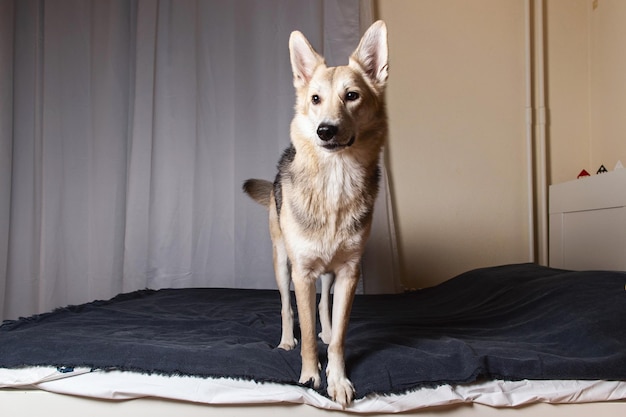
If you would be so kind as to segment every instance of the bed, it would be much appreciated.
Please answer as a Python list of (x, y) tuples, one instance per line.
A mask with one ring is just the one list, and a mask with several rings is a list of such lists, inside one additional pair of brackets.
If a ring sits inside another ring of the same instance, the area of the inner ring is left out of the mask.
[[(460, 416), (481, 415), (617, 415), (626, 412), (626, 330), (621, 322), (626, 313), (626, 273), (614, 268), (585, 267), (567, 238), (587, 229), (575, 221), (586, 208), (565, 202), (569, 195), (596, 191), (595, 183), (614, 182), (618, 195), (623, 189), (624, 172), (615, 172), (573, 183), (551, 188), (551, 221), (561, 221), (551, 232), (559, 241), (552, 268), (529, 263), (488, 267), (469, 271), (435, 287), (394, 295), (359, 295), (355, 300), (347, 342), (347, 369), (357, 391), (355, 402), (343, 411), (320, 390), (298, 384), (299, 350), (287, 352), (274, 348), (281, 335), (277, 291), (196, 288), (184, 289), (145, 290), (4, 323), (0, 328), (0, 399), (4, 416), (43, 412), (49, 415), (172, 415), (293, 415), (314, 416), (340, 413), (440, 415)], [(606, 209), (612, 219), (617, 204), (613, 198), (607, 207), (592, 207), (594, 220)], [(567, 267), (568, 259), (576, 259), (577, 268)], [(319, 345), (323, 362), (326, 347)], [(620, 261), (626, 252), (616, 251)]]

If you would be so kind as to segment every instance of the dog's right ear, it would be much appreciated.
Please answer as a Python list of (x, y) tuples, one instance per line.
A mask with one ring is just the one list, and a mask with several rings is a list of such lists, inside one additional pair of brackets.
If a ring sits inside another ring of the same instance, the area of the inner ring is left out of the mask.
[(315, 51), (302, 33), (298, 31), (295, 31), (291, 33), (289, 41), (290, 59), (294, 78), (294, 86), (298, 89), (308, 84), (312, 77), (315, 70), (319, 65), (324, 64), (324, 59), (318, 54)]

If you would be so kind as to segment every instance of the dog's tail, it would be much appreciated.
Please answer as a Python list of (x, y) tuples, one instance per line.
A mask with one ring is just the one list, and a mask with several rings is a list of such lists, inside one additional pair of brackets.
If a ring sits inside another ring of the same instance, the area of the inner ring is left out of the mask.
[(244, 182), (243, 187), (243, 191), (251, 197), (252, 199), (268, 208), (270, 204), (270, 199), (273, 186), (272, 182), (266, 180), (256, 179), (249, 179)]

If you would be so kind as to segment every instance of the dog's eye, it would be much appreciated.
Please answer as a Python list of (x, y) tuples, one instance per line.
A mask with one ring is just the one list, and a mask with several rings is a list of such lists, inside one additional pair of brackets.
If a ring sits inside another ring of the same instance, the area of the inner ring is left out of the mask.
[(359, 97), (359, 93), (352, 91), (350, 91), (346, 93), (345, 98), (348, 101), (354, 101), (358, 99)]
[(320, 103), (321, 102), (321, 98), (317, 94), (313, 94), (315, 95), (312, 95), (311, 100), (312, 104), (316, 105)]

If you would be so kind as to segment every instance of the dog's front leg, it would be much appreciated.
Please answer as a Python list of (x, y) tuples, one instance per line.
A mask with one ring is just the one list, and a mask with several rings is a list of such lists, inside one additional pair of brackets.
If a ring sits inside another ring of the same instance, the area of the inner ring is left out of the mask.
[(326, 369), (328, 384), (328, 393), (330, 397), (344, 407), (351, 402), (354, 396), (354, 389), (352, 384), (346, 375), (345, 368), (345, 341), (352, 304), (359, 277), (359, 270), (357, 264), (347, 264), (342, 269), (337, 272), (334, 289), (332, 316), (332, 334), (330, 343), (328, 349), (328, 364)]
[(275, 238), (273, 244), (273, 252), (274, 266), (277, 284), (279, 290), (281, 301), (281, 307), (282, 329), (280, 343), (278, 347), (285, 350), (291, 350), (296, 346), (297, 342), (294, 336), (294, 332), (293, 312), (291, 306), (290, 284), (291, 280), (288, 268), (288, 260), (286, 250), (282, 238)]
[(293, 280), (296, 297), (298, 314), (301, 332), (301, 353), (302, 363), (301, 374), (299, 382), (305, 384), (312, 380), (314, 388), (318, 388), (321, 382), (319, 370), (319, 365), (317, 348), (316, 327), (316, 317), (315, 312), (316, 294), (315, 277), (308, 274), (304, 274), (294, 267), (293, 274)]

